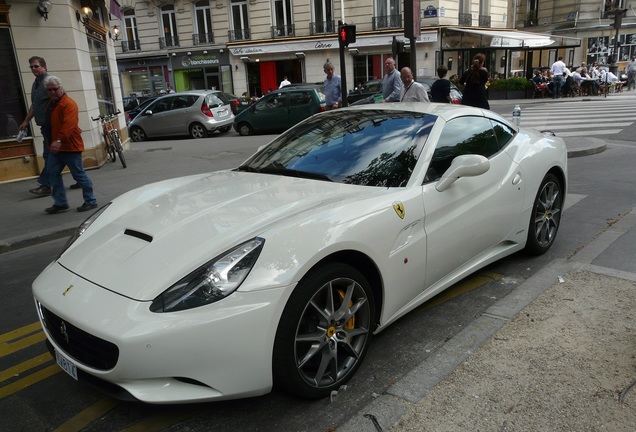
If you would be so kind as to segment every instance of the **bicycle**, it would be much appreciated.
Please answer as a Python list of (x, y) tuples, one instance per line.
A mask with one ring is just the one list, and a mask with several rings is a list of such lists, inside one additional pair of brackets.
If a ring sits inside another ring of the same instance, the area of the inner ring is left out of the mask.
[(113, 162), (116, 162), (118, 156), (123, 168), (127, 167), (123, 153), (122, 140), (118, 130), (113, 124), (113, 122), (117, 115), (121, 113), (119, 110), (115, 113), (104, 115), (100, 115), (96, 118), (90, 118), (94, 121), (100, 121), (103, 129), (103, 133), (105, 144), (105, 148), (108, 159)]

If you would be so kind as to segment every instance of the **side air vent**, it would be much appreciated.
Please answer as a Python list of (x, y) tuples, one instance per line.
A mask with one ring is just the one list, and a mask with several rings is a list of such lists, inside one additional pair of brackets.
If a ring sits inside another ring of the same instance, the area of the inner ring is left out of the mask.
[(126, 229), (124, 234), (127, 235), (135, 237), (148, 242), (148, 243), (152, 242), (153, 238), (153, 237), (149, 235), (135, 230), (127, 229)]

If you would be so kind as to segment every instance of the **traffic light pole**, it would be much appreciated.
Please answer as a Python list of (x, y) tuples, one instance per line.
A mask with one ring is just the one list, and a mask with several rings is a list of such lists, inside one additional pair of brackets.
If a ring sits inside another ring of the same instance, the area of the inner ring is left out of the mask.
[(345, 59), (345, 47), (343, 43), (340, 43), (339, 46), (340, 59), (341, 71), (341, 86), (342, 100), (341, 107), (348, 107), (347, 96), (348, 95), (347, 88), (347, 79)]

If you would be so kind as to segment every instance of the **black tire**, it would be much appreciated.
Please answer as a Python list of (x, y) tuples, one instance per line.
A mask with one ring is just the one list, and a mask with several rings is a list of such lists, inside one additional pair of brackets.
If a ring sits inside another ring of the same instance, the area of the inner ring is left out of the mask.
[(241, 136), (248, 136), (253, 134), (253, 129), (248, 123), (244, 122), (243, 122), (238, 125), (237, 130)]
[(193, 123), (190, 127), (189, 129), (191, 138), (195, 139), (206, 138), (208, 137), (208, 131), (202, 124), (198, 123)]
[(111, 139), (109, 135), (104, 135), (105, 143), (105, 150), (107, 155), (107, 159), (111, 161), (112, 162), (116, 162), (117, 159), (114, 146), (113, 145)]
[(369, 283), (359, 271), (349, 265), (338, 263), (331, 263), (316, 268), (306, 275), (300, 282), (286, 304), (277, 328), (273, 353), (273, 372), (274, 384), (281, 389), (304, 398), (321, 398), (330, 395), (331, 391), (338, 389), (350, 379), (363, 361), (372, 337), (375, 309), (375, 303)]
[(563, 208), (563, 187), (556, 176), (554, 174), (548, 173), (543, 180), (536, 195), (534, 203), (528, 230), (528, 235), (525, 250), (528, 254), (535, 255), (541, 255), (548, 251), (554, 242), (557, 234), (560, 223), (561, 215)]
[(114, 145), (114, 147), (119, 157), (120, 163), (122, 164), (123, 168), (127, 167), (123, 153), (123, 148), (119, 134), (115, 130), (111, 131), (111, 135)]
[(133, 126), (130, 130), (130, 136), (133, 141), (138, 142), (144, 141), (147, 139), (147, 135), (145, 134), (144, 130), (137, 126)]

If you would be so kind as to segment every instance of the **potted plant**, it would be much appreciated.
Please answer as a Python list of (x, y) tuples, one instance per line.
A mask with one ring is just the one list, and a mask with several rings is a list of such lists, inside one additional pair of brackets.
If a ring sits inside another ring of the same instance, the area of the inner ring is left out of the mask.
[(490, 81), (490, 84), (488, 88), (488, 95), (490, 100), (513, 99), (521, 99), (526, 98), (527, 90), (532, 89), (533, 87), (531, 82), (527, 79), (523, 77), (514, 77), (506, 79), (498, 79)]

